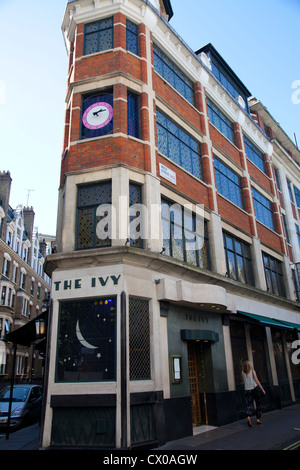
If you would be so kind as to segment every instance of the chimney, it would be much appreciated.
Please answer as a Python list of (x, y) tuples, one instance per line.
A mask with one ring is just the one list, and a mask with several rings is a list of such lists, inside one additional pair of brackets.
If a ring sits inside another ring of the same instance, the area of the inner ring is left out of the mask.
[(33, 232), (34, 222), (35, 213), (34, 212), (33, 207), (24, 207), (23, 210), (24, 223), (24, 227), (26, 232), (26, 234), (31, 243), (32, 243)]
[[(0, 171), (0, 204), (2, 207), (5, 213), (7, 216), (9, 203), (12, 179), (9, 171)], [(6, 228), (6, 215), (4, 219), (2, 222), (1, 229), (0, 238), (4, 238), (4, 236)]]

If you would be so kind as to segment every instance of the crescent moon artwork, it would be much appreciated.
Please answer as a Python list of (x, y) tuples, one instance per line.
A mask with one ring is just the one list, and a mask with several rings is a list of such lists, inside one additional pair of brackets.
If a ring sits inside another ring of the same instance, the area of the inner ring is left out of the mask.
[(83, 346), (88, 349), (98, 349), (98, 347), (91, 344), (86, 341), (83, 336), (80, 330), (79, 324), (79, 320), (78, 318), (76, 325), (76, 334), (77, 338), (82, 345)]

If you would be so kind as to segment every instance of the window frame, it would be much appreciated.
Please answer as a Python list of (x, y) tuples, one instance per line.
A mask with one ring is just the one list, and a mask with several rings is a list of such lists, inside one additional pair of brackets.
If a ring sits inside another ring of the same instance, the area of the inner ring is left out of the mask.
[(208, 117), (211, 124), (234, 145), (235, 145), (235, 136), (233, 127), (233, 123), (215, 104), (211, 99), (207, 98)]
[(193, 106), (195, 105), (195, 97), (194, 82), (164, 53), (160, 47), (153, 43), (153, 59), (154, 71), (157, 73), (171, 86)]
[[(112, 202), (112, 180), (104, 180), (101, 181), (78, 185), (77, 190), (76, 209), (76, 213), (75, 250), (78, 251), (87, 250), (85, 249), (103, 248), (111, 245), (111, 239), (108, 238), (109, 241), (105, 243), (100, 243), (106, 241), (107, 239), (102, 241), (97, 245), (97, 236), (96, 231), (97, 223), (102, 219), (99, 216), (99, 221), (97, 221), (98, 216), (96, 215), (97, 209), (100, 205), (111, 204)], [(89, 204), (85, 204), (79, 205), (80, 191), (86, 188), (91, 187), (97, 185), (107, 185), (110, 184), (110, 201), (109, 199)], [(79, 241), (80, 217), (81, 211), (83, 212), (88, 209), (92, 209), (90, 213), (92, 218), (94, 222), (93, 227), (93, 231), (92, 235), (93, 237), (92, 246), (86, 246), (79, 248)]]
[[(264, 155), (258, 148), (248, 137), (244, 135), (244, 138), (245, 150), (247, 158), (255, 165), (265, 174), (266, 174), (266, 164), (265, 160)], [(247, 151), (248, 148), (248, 153)]]
[[(254, 286), (254, 275), (252, 267), (251, 245), (242, 240), (237, 237), (226, 231), (223, 231), (223, 239), (226, 262), (227, 272), (229, 278), (243, 283), (249, 285)], [(231, 275), (232, 271), (230, 268), (230, 262), (234, 261), (234, 276)], [(239, 267), (242, 267), (243, 271), (243, 278), (239, 273)], [(230, 246), (228, 242), (229, 238), (233, 244)], [(240, 249), (236, 246), (240, 245)], [(239, 264), (239, 260), (243, 262)]]
[[(136, 24), (127, 18), (126, 21), (126, 50), (131, 53), (136, 55), (139, 56), (139, 25)], [(130, 44), (130, 37), (134, 40), (132, 44)], [(134, 47), (132, 47), (133, 45), (134, 43)]]
[[(243, 193), (242, 180), (240, 176), (236, 173), (220, 159), (214, 155), (214, 165), (216, 181), (217, 188), (217, 192), (244, 211), (245, 208)], [(234, 190), (232, 195), (232, 189)]]
[[(158, 151), (180, 167), (181, 168), (200, 180), (203, 181), (203, 176), (202, 159), (200, 142), (194, 138), (179, 126), (165, 114), (158, 109), (157, 109), (156, 114), (157, 142)], [(173, 147), (176, 142), (177, 153), (176, 155), (170, 148), (173, 143)], [(187, 157), (186, 152), (190, 152), (189, 161), (190, 167), (187, 166)], [(195, 158), (197, 158), (197, 164), (196, 166)], [(160, 145), (162, 141), (164, 145)]]
[[(275, 221), (273, 215), (272, 205), (272, 201), (269, 200), (253, 187), (252, 188), (252, 193), (255, 213), (256, 219), (270, 229), (275, 231)], [(268, 206), (264, 203), (264, 202), (268, 202)]]
[[(86, 55), (94, 54), (110, 50), (114, 48), (114, 20), (113, 15), (109, 17), (87, 23), (84, 26), (83, 52), (83, 56), (88, 56)], [(101, 32), (105, 31), (109, 31), (107, 30), (111, 30), (112, 37), (111, 46), (112, 47), (105, 48), (101, 48)], [(87, 37), (92, 35), (93, 34), (97, 34), (97, 50), (91, 52), (87, 52)], [(97, 30), (88, 32), (88, 27), (92, 25), (93, 24), (98, 24), (98, 28)], [(102, 25), (109, 20), (111, 20), (111, 25), (101, 28), (101, 24)]]
[[(196, 216), (194, 212), (189, 211), (185, 212), (183, 206), (173, 202), (162, 196), (161, 201), (162, 240), (163, 239), (164, 254), (178, 260), (200, 268), (202, 269), (211, 270), (210, 250), (208, 232), (208, 225), (206, 220), (204, 220), (204, 238), (201, 233), (197, 233), (197, 229), (195, 221)], [(196, 246), (200, 245), (201, 249), (187, 250), (188, 240), (187, 242), (185, 232), (193, 234), (196, 232), (197, 241), (193, 242)], [(192, 227), (187, 227), (185, 218), (187, 214), (192, 217)], [(179, 247), (180, 253), (180, 257), (176, 256), (175, 251), (177, 247)], [(178, 211), (178, 220), (175, 220), (174, 213), (174, 209)], [(167, 218), (164, 209), (165, 204), (168, 208), (168, 216)], [(178, 234), (180, 238), (175, 238), (174, 234)], [(201, 255), (204, 247), (205, 256)]]
[[(267, 291), (279, 296), (286, 297), (286, 291), (284, 278), (282, 266), (282, 262), (273, 257), (265, 252), (262, 252), (262, 256), (265, 276), (266, 283), (267, 287)], [(266, 276), (268, 272), (271, 276)], [(266, 266), (266, 261), (268, 262), (268, 266)]]

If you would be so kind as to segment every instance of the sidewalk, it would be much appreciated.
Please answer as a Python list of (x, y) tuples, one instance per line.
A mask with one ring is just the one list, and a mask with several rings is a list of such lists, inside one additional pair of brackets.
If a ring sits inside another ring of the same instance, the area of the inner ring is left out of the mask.
[[(283, 450), (288, 448), (291, 444), (297, 442), (300, 446), (300, 403), (288, 407), (263, 414), (262, 418), (263, 426), (259, 426), (255, 424), (250, 429), (244, 420), (236, 422), (217, 428), (205, 427), (205, 426), (197, 428), (198, 434), (167, 443), (159, 448), (152, 449), (151, 453), (167, 451), (227, 450)], [(3, 450), (39, 450), (39, 440), (40, 428), (38, 423), (11, 433), (6, 441), (5, 431), (1, 431), (0, 438), (0, 452)]]
[(158, 449), (162, 451), (166, 450), (184, 450), (188, 451), (207, 450), (283, 450), (288, 448), (291, 444), (296, 442), (300, 445), (300, 403), (281, 409), (262, 414), (263, 427), (256, 424), (256, 419), (252, 419), (254, 425), (250, 429), (245, 420), (240, 421), (207, 431), (205, 431), (205, 426), (203, 426), (204, 432), (201, 432), (201, 427), (198, 428), (199, 433), (189, 437), (167, 443)]
[(6, 439), (6, 430), (1, 429), (0, 434), (0, 451), (5, 450), (36, 450), (39, 448), (39, 444), (40, 428), (39, 423), (35, 423), (30, 426), (28, 426), (12, 432), (9, 435), (9, 439)]

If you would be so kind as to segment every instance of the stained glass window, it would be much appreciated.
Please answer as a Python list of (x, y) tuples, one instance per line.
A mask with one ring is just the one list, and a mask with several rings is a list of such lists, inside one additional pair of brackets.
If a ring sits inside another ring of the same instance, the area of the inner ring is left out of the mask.
[(85, 55), (94, 53), (114, 48), (113, 47), (113, 17), (89, 23), (85, 25), (84, 40), (84, 49), (83, 54)]
[(198, 178), (203, 179), (202, 165), (200, 145), (199, 143), (176, 124), (166, 116), (157, 110), (156, 116), (157, 124), (157, 132), (158, 150), (169, 158), (174, 162)]
[(166, 54), (154, 44), (153, 46), (153, 50), (154, 70), (158, 73), (172, 86), (183, 96), (192, 104), (194, 104), (194, 87), (193, 83), (180, 69)]
[(139, 248), (143, 248), (143, 231), (145, 222), (143, 218), (144, 216), (143, 212), (142, 199), (142, 188), (139, 184), (130, 183), (129, 188), (129, 198), (130, 214), (129, 218), (130, 226), (130, 246)]
[(242, 192), (242, 187), (241, 178), (227, 166), (222, 162), (218, 158), (214, 157), (214, 163), (216, 179), (217, 188), (218, 192), (235, 204), (239, 206), (240, 208), (244, 209), (244, 204)]
[(233, 143), (235, 143), (234, 133), (233, 129), (233, 125), (229, 118), (223, 113), (222, 112), (212, 101), (208, 99), (207, 101), (208, 113), (209, 121), (223, 134)]
[(94, 299), (66, 301), (60, 302), (57, 360), (56, 371), (56, 382), (81, 382), (110, 381), (116, 379), (116, 326), (117, 304), (115, 297), (106, 297)]
[(130, 380), (145, 380), (151, 378), (150, 355), (150, 334), (149, 301), (142, 299), (129, 296), (129, 343), (130, 365)]
[(265, 173), (266, 172), (265, 167), (265, 162), (263, 154), (248, 138), (244, 136), (245, 148), (247, 157), (262, 171)]
[[(110, 223), (110, 215), (109, 211), (104, 210), (106, 206), (111, 204), (111, 181), (100, 182), (87, 185), (78, 186), (77, 209), (77, 240), (76, 247), (78, 250), (85, 249), (103, 247), (111, 245)], [(107, 231), (107, 236), (99, 237), (99, 230), (97, 233), (97, 226), (100, 222), (105, 234), (105, 228)], [(99, 206), (103, 206), (103, 211), (98, 211)]]
[(273, 230), (275, 229), (274, 221), (273, 216), (272, 202), (268, 199), (266, 198), (256, 190), (252, 188), (253, 199), (254, 203), (255, 213), (257, 220), (261, 222), (269, 228)]
[(126, 44), (127, 50), (137, 55), (139, 55), (138, 33), (138, 25), (134, 24), (134, 23), (127, 19), (126, 24)]
[(128, 91), (127, 98), (127, 117), (128, 135), (138, 138), (140, 138), (140, 130), (139, 107), (139, 96), (133, 93), (129, 92)]
[(164, 254), (186, 262), (192, 265), (200, 267), (204, 269), (210, 269), (210, 260), (207, 222), (200, 217), (198, 218), (195, 214), (179, 205), (166, 200), (162, 200), (161, 205)]

